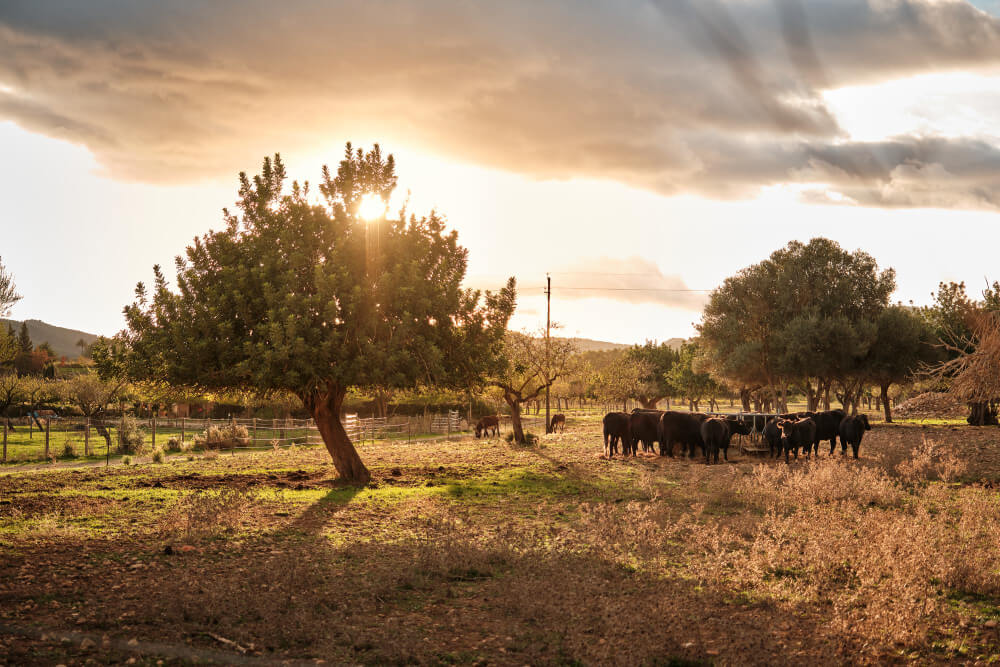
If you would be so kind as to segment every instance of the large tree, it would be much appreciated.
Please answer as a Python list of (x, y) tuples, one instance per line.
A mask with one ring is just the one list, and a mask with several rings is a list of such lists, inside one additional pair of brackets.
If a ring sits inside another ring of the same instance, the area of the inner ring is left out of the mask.
[(128, 328), (121, 336), (131, 359), (127, 366), (132, 377), (160, 380), (210, 390), (246, 389), (295, 393), (310, 411), (341, 478), (358, 484), (371, 477), (341, 424), (341, 409), (348, 388), (362, 385), (403, 388), (418, 384), (454, 384), (456, 359), (484, 356), (476, 346), (494, 345), (490, 335), (480, 338), (462, 330), (489, 321), (489, 334), (504, 330), (511, 313), (461, 286), (467, 267), (467, 252), (437, 214), (419, 218), (401, 211), (397, 217), (379, 216), (366, 222), (360, 214), (363, 203), (381, 202), (382, 211), (397, 182), (393, 156), (384, 157), (377, 145), (368, 153), (348, 146), (335, 175), (324, 167), (317, 199), (306, 182), (286, 188), (286, 170), (279, 156), (265, 160), (261, 174), (252, 178), (240, 173), (238, 213), (225, 212), (225, 229), (198, 238), (177, 261), (177, 289), (172, 291), (158, 266), (150, 292), (140, 283), (135, 302), (124, 310)]
[(643, 345), (635, 345), (627, 350), (626, 357), (642, 362), (647, 370), (641, 377), (641, 384), (635, 396), (645, 409), (655, 409), (658, 403), (672, 394), (672, 388), (666, 377), (672, 367), (679, 359), (679, 354), (666, 342), (658, 344), (654, 341), (647, 340)]
[[(8, 315), (11, 307), (22, 298), (17, 291), (12, 276), (0, 260), (0, 318)], [(8, 325), (7, 329), (0, 328), (0, 365), (6, 365), (16, 357), (18, 350), (17, 344), (12, 331)]]
[(712, 293), (699, 329), (714, 372), (737, 385), (761, 385), (767, 388), (779, 409), (786, 410), (787, 392), (792, 385), (801, 385), (814, 408), (835, 382), (840, 385), (844, 401), (855, 409), (864, 384), (862, 363), (877, 334), (876, 320), (887, 305), (896, 283), (893, 269), (879, 270), (874, 258), (862, 251), (847, 252), (830, 239), (814, 238), (807, 245), (794, 240), (764, 261), (740, 271)]
[(886, 422), (892, 422), (892, 417), (889, 396), (889, 386), (906, 381), (924, 365), (933, 363), (937, 357), (932, 330), (925, 319), (914, 308), (896, 304), (883, 311), (877, 321), (877, 335), (865, 359), (864, 365), (868, 379), (878, 385)]

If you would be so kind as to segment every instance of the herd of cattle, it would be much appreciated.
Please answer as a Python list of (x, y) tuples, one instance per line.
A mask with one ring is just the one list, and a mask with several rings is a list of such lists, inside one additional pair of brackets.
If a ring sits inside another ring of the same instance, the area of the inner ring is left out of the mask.
[(686, 452), (692, 459), (700, 446), (707, 463), (719, 462), (719, 451), (728, 461), (728, 448), (734, 435), (748, 435), (754, 432), (761, 433), (771, 456), (778, 457), (783, 451), (787, 463), (792, 452), (797, 460), (800, 448), (804, 455), (818, 454), (820, 442), (829, 440), (831, 456), (840, 436), (842, 454), (846, 454), (847, 444), (851, 445), (854, 458), (858, 458), (859, 449), (865, 431), (872, 429), (866, 415), (849, 416), (841, 409), (818, 412), (803, 412), (780, 414), (775, 416), (749, 415), (715, 417), (704, 414), (638, 409), (628, 412), (609, 412), (603, 420), (605, 454), (610, 457), (617, 453), (620, 445), (622, 456), (636, 455), (640, 442), (644, 452), (655, 452), (653, 443), (659, 443), (660, 455), (674, 456), (675, 445), (680, 445), (682, 455)]
[[(787, 463), (792, 453), (798, 459), (800, 448), (804, 456), (818, 455), (820, 442), (829, 440), (831, 456), (840, 437), (842, 454), (851, 446), (854, 458), (858, 458), (860, 445), (865, 431), (872, 429), (866, 415), (849, 416), (841, 409), (818, 412), (799, 412), (768, 416), (764, 415), (712, 416), (705, 414), (635, 408), (631, 413), (611, 411), (603, 419), (604, 453), (609, 458), (621, 451), (622, 456), (636, 456), (640, 443), (644, 452), (655, 453), (654, 445), (659, 442), (659, 454), (673, 457), (675, 446), (680, 445), (681, 453), (693, 458), (700, 447), (707, 463), (719, 462), (719, 452), (728, 462), (728, 449), (733, 436), (759, 433), (767, 444), (770, 457), (779, 457), (783, 452)], [(499, 434), (500, 416), (485, 416), (475, 426), (476, 437)], [(551, 419), (550, 432), (564, 431), (566, 420), (564, 414), (556, 414)]]

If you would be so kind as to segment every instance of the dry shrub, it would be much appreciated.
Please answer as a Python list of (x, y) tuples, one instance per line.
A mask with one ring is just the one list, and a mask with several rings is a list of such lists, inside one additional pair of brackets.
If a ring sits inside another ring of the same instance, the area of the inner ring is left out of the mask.
[(896, 473), (904, 480), (911, 483), (920, 483), (926, 481), (936, 481), (951, 482), (959, 479), (965, 475), (969, 469), (968, 461), (956, 455), (952, 448), (942, 444), (923, 437), (921, 443), (911, 451), (909, 458), (904, 458), (895, 468)]
[(943, 392), (925, 392), (909, 399), (900, 404), (892, 410), (893, 416), (905, 419), (942, 419), (964, 417), (968, 414), (968, 408), (951, 394)]
[(161, 521), (161, 531), (169, 536), (188, 539), (196, 539), (239, 530), (253, 500), (246, 491), (222, 486), (219, 490), (197, 491), (183, 497), (165, 515)]
[(738, 490), (747, 503), (767, 511), (786, 512), (819, 504), (824, 505), (834, 502), (844, 501), (861, 506), (875, 505), (890, 506), (898, 505), (903, 499), (903, 490), (881, 469), (859, 465), (855, 462), (836, 458), (826, 458), (805, 466), (767, 465), (756, 465), (748, 476), (737, 482)]
[(235, 424), (229, 424), (221, 427), (211, 426), (203, 433), (194, 437), (195, 447), (202, 449), (227, 449), (246, 446), (250, 443), (248, 428)]

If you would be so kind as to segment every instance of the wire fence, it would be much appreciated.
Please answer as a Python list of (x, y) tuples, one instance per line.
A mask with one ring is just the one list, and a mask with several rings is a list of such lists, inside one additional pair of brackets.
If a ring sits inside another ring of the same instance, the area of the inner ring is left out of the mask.
[[(2, 445), (0, 462), (38, 461), (65, 458), (110, 456), (126, 452), (121, 446), (123, 431), (142, 442), (127, 449), (149, 453), (155, 448), (186, 449), (193, 446), (228, 451), (323, 445), (322, 435), (312, 419), (269, 419), (247, 418), (213, 419), (149, 417), (117, 419), (60, 418), (56, 416), (11, 418), (2, 424)], [(457, 410), (444, 413), (386, 418), (362, 417), (356, 414), (346, 414), (341, 422), (349, 438), (358, 446), (383, 441), (411, 442), (466, 437), (472, 428)]]

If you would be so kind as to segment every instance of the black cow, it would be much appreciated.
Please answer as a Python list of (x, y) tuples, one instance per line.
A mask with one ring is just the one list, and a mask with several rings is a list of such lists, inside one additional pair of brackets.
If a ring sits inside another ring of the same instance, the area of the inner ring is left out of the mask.
[(566, 419), (565, 415), (561, 413), (553, 415), (550, 422), (550, 433), (564, 432), (565, 428)]
[(640, 441), (644, 452), (655, 452), (654, 443), (659, 441), (659, 421), (662, 411), (638, 409), (633, 410), (630, 416), (630, 432), (633, 442), (633, 447), (637, 450), (637, 445)]
[(782, 430), (778, 425), (779, 419), (773, 418), (765, 424), (762, 433), (763, 437), (768, 445), (770, 457), (775, 458), (781, 455), (782, 451)]
[(701, 424), (708, 416), (701, 413), (685, 413), (673, 411), (666, 411), (660, 417), (658, 428), (658, 439), (660, 443), (660, 454), (673, 456), (673, 449), (675, 442), (682, 445), (682, 456), (686, 451), (692, 459), (695, 454), (695, 447), (701, 447), (704, 451), (704, 446), (700, 430)]
[(830, 454), (832, 454), (836, 445), (840, 424), (846, 415), (843, 409), (835, 409), (816, 413), (813, 418), (816, 423), (816, 432), (814, 444), (814, 450), (817, 454), (819, 443), (826, 440), (830, 440)]
[(848, 416), (843, 419), (839, 426), (839, 432), (841, 440), (842, 455), (846, 455), (846, 451), (847, 443), (851, 445), (854, 459), (859, 459), (859, 449), (865, 431), (871, 430), (871, 426), (866, 415), (862, 414), (852, 417)]
[(498, 436), (499, 432), (499, 416), (484, 416), (479, 420), (475, 426), (475, 434), (476, 438), (480, 438), (482, 435), (487, 434), (492, 430), (494, 436)]
[(629, 424), (629, 414), (622, 412), (612, 412), (605, 415), (603, 419), (604, 447), (605, 453), (609, 458), (617, 453), (619, 440), (621, 442), (622, 454), (627, 455), (632, 452), (633, 447)]
[(734, 434), (748, 435), (753, 426), (738, 418), (708, 418), (700, 424), (700, 434), (703, 442), (706, 464), (711, 462), (710, 458), (714, 456), (714, 462), (719, 463), (719, 449), (723, 450), (724, 458), (728, 462), (728, 449), (731, 439)]
[(796, 461), (798, 457), (798, 451), (800, 447), (811, 448), (815, 440), (816, 424), (812, 418), (808, 417), (796, 420), (782, 419), (777, 422), (782, 431), (782, 445), (785, 455), (786, 463), (789, 463), (789, 453), (794, 449)]

